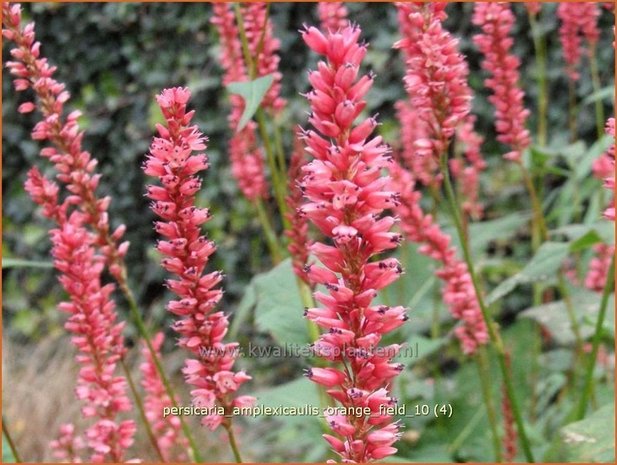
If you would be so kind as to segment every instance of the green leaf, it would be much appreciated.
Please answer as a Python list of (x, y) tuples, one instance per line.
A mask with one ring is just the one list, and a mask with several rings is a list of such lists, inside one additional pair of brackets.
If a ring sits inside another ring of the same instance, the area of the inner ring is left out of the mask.
[(569, 251), (569, 244), (557, 242), (545, 242), (537, 251), (533, 258), (529, 262), (520, 272), (504, 281), (491, 292), (486, 299), (488, 304), (495, 302), (511, 292), (520, 284), (524, 284), (534, 282), (546, 281), (553, 277), (566, 257)]
[(490, 243), (496, 240), (506, 240), (518, 232), (524, 226), (528, 223), (531, 215), (524, 213), (514, 213), (497, 219), (473, 223), (469, 227), (469, 238), (471, 250), (474, 255), (480, 253), (485, 250)]
[(15, 463), (16, 461), (14, 456), (9, 446), (9, 444), (3, 432), (2, 437), (2, 463)]
[(319, 406), (318, 386), (303, 376), (294, 380), (260, 392), (256, 394), (257, 400), (257, 404), (269, 407), (301, 407), (305, 405), (314, 406)]
[[(529, 308), (519, 314), (519, 318), (529, 318), (539, 323), (549, 331), (552, 337), (558, 345), (567, 346), (574, 343), (575, 338), (567, 313), (565, 301), (557, 301)], [(578, 289), (571, 296), (572, 306), (576, 319), (579, 323), (582, 338), (585, 339), (591, 336), (594, 332), (595, 323), (600, 304), (601, 295), (582, 289)], [(611, 295), (608, 305), (608, 310), (606, 318), (606, 326), (612, 328), (614, 320), (614, 313), (613, 309), (614, 295)]]
[(591, 94), (584, 99), (581, 103), (583, 105), (587, 105), (595, 102), (599, 100), (607, 100), (607, 102), (613, 102), (615, 95), (615, 91), (613, 86), (606, 86)]
[(594, 230), (590, 230), (585, 234), (574, 241), (570, 243), (569, 250), (572, 253), (581, 251), (586, 249), (598, 243), (602, 242), (602, 237)]
[(258, 109), (265, 95), (269, 89), (274, 79), (274, 74), (270, 74), (251, 81), (239, 82), (234, 82), (227, 85), (228, 90), (232, 93), (239, 95), (244, 99), (245, 103), (244, 111), (238, 124), (237, 131), (241, 131), (247, 125)]
[(244, 295), (235, 310), (233, 319), (230, 325), (229, 334), (229, 340), (236, 340), (241, 325), (248, 319), (250, 312), (254, 307), (256, 303), (255, 287), (251, 283), (246, 288)]
[(407, 346), (401, 350), (401, 352), (397, 358), (397, 360), (405, 364), (406, 367), (410, 367), (414, 365), (419, 361), (431, 355), (444, 346), (449, 339), (445, 337), (435, 339), (426, 337), (418, 334), (412, 334), (407, 342)]
[(10, 258), (2, 257), (2, 269), (17, 268), (36, 268), (49, 269), (53, 268), (53, 264), (49, 262), (39, 261), (34, 261), (22, 259)]
[(614, 242), (614, 225), (610, 222), (603, 220), (589, 224), (570, 224), (550, 231), (549, 235), (552, 237), (562, 235), (569, 241), (577, 241), (586, 235), (591, 231), (593, 231), (599, 235), (602, 241), (609, 244)]
[(279, 344), (301, 344), (309, 342), (306, 320), (303, 316), (303, 306), (292, 267), (290, 259), (286, 259), (271, 270), (255, 277), (253, 281), (256, 302), (255, 313), (255, 323), (259, 329), (270, 333)]
[(600, 462), (615, 463), (615, 436), (614, 421), (615, 415), (614, 402), (597, 410), (593, 414), (581, 421), (569, 424), (562, 428), (560, 432), (563, 449), (563, 452), (567, 461), (578, 463)]
[(578, 182), (584, 179), (591, 173), (593, 162), (603, 154), (614, 141), (613, 137), (607, 135), (597, 140), (592, 146), (585, 150), (582, 156), (576, 160), (571, 161), (575, 164), (572, 165), (575, 172), (575, 178)]

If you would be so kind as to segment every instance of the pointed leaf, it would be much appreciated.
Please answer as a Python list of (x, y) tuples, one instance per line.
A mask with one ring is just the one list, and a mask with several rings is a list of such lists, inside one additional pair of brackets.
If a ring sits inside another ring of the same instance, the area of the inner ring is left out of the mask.
[(274, 78), (274, 74), (270, 74), (251, 81), (241, 82), (234, 82), (227, 85), (228, 90), (232, 93), (239, 95), (244, 99), (245, 105), (244, 110), (237, 127), (238, 132), (245, 128), (248, 123), (256, 113), (263, 99), (273, 82)]
[(567, 462), (581, 463), (602, 462), (611, 463), (615, 463), (615, 428), (614, 423), (615, 413), (614, 404), (612, 403), (599, 409), (583, 420), (567, 425), (560, 431), (562, 443)]
[(486, 299), (488, 304), (495, 302), (511, 292), (520, 284), (524, 284), (534, 282), (545, 281), (554, 276), (569, 252), (569, 243), (545, 242), (537, 251), (533, 258), (529, 262), (520, 272), (504, 281), (491, 292)]
[(35, 261), (22, 259), (12, 258), (8, 258), (2, 257), (2, 269), (17, 268), (38, 268), (49, 269), (53, 268), (53, 264), (51, 262), (39, 261)]

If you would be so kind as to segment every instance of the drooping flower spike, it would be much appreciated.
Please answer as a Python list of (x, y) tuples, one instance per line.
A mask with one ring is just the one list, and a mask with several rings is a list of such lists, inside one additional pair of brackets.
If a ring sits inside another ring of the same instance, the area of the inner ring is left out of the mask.
[(400, 203), (394, 209), (399, 219), (401, 228), (407, 239), (420, 245), (419, 252), (439, 262), (441, 266), (434, 274), (444, 282), (442, 289), (443, 300), (453, 317), (462, 323), (454, 331), (461, 344), (463, 353), (469, 355), (474, 354), (478, 347), (487, 343), (489, 338), (488, 333), (468, 269), (465, 263), (457, 258), (456, 248), (451, 245), (451, 239), (433, 220), (432, 216), (424, 214), (420, 205), (421, 193), (415, 189), (415, 183), (411, 174), (397, 163), (393, 163), (390, 169), (395, 186), (400, 193)]
[[(211, 218), (208, 209), (195, 206), (195, 195), (202, 185), (196, 174), (208, 168), (207, 157), (202, 151), (206, 149), (206, 140), (195, 125), (190, 125), (194, 111), (187, 112), (187, 103), (191, 94), (187, 88), (173, 88), (165, 90), (156, 98), (167, 124), (157, 125), (158, 137), (154, 138), (143, 169), (146, 174), (158, 178), (161, 186), (148, 186), (147, 195), (152, 201), (151, 208), (160, 219), (155, 225), (155, 229), (162, 237), (157, 246), (158, 251), (163, 255), (162, 266), (177, 278), (167, 280), (167, 286), (179, 299), (168, 302), (167, 310), (178, 317), (172, 327), (180, 336), (178, 344), (193, 354), (196, 358), (187, 359), (183, 370), (187, 383), (195, 388), (191, 391), (194, 405), (207, 408), (222, 407), (228, 410), (234, 406), (245, 406), (255, 400), (247, 396), (237, 396), (237, 389), (251, 377), (242, 371), (234, 372), (233, 367), (238, 354), (238, 343), (224, 343), (223, 339), (228, 329), (228, 318), (223, 312), (215, 310), (223, 291), (217, 287), (224, 275), (218, 271), (206, 273), (209, 257), (215, 250), (215, 244), (201, 234), (201, 226)], [(213, 430), (230, 419), (213, 410), (211, 415), (204, 416), (201, 423)]]
[(531, 143), (530, 133), (526, 128), (526, 122), (530, 112), (524, 106), (524, 92), (519, 85), (519, 73), (520, 61), (511, 51), (513, 43), (513, 39), (510, 34), (514, 23), (514, 16), (508, 3), (476, 2), (472, 22), (481, 28), (483, 32), (474, 36), (474, 41), (483, 55), (482, 68), (488, 72), (490, 76), (484, 81), (486, 86), (494, 93), (488, 98), (495, 108), (495, 126), (498, 135), (497, 139), (510, 147), (510, 151), (504, 155), (504, 158), (518, 163), (522, 162), (522, 155)]
[(86, 151), (82, 149), (83, 132), (78, 125), (79, 111), (74, 111), (64, 117), (64, 107), (70, 96), (64, 85), (53, 78), (56, 67), (49, 65), (47, 59), (41, 55), (41, 44), (35, 39), (34, 22), (22, 27), (21, 5), (2, 2), (3, 36), (16, 45), (11, 51), (14, 61), (7, 61), (6, 66), (14, 77), (15, 90), (22, 91), (32, 90), (36, 96), (36, 101), (23, 103), (19, 108), (19, 112), (26, 113), (38, 110), (43, 118), (35, 127), (32, 133), (33, 140), (46, 141), (51, 145), (41, 150), (41, 155), (52, 162), (57, 173), (56, 178), (69, 192), (68, 205), (81, 211), (83, 224), (96, 232), (95, 246), (99, 247), (106, 257), (110, 272), (118, 281), (121, 286), (126, 284), (125, 268), (123, 259), (128, 250), (128, 242), (119, 242), (125, 231), (125, 226), (121, 224), (112, 234), (108, 217), (109, 197), (99, 198), (96, 191), (101, 175), (95, 172), (97, 161)]
[(334, 412), (326, 418), (333, 432), (324, 436), (336, 453), (346, 462), (365, 462), (382, 459), (397, 452), (393, 445), (399, 437), (399, 426), (383, 408), (396, 402), (389, 391), (390, 383), (403, 369), (403, 365), (392, 361), (402, 346), (395, 344), (385, 347), (378, 346), (382, 337), (407, 321), (406, 308), (371, 304), (377, 292), (397, 279), (403, 270), (394, 258), (372, 260), (379, 254), (397, 247), (401, 236), (391, 231), (395, 220), (383, 212), (398, 203), (398, 193), (392, 191), (390, 180), (381, 173), (393, 161), (380, 136), (370, 137), (377, 123), (373, 117), (354, 123), (366, 105), (364, 97), (372, 85), (374, 76), (360, 74), (360, 65), (366, 53), (366, 46), (359, 43), (360, 29), (354, 26), (323, 33), (311, 26), (302, 31), (303, 40), (313, 51), (325, 58), (308, 76), (313, 89), (306, 95), (311, 107), (309, 121), (313, 128), (301, 134), (312, 161), (304, 167), (305, 176), (302, 185), (306, 201), (301, 210), (329, 241), (312, 244), (311, 251), (321, 263), (308, 266), (307, 273), (311, 281), (326, 286), (327, 292), (315, 292), (314, 297), (321, 306), (307, 309), (306, 316), (325, 331), (313, 345), (316, 355), (332, 362), (332, 367), (311, 369), (307, 371), (308, 378), (326, 387), (329, 395), (344, 407), (369, 407), (371, 415), (355, 416), (345, 412)]

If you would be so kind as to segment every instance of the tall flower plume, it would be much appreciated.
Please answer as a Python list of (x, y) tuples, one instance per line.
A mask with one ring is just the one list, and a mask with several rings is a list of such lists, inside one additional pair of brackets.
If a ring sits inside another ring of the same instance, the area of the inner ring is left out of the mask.
[[(142, 375), (141, 384), (146, 394), (144, 400), (144, 408), (147, 419), (156, 438), (158, 447), (165, 461), (187, 461), (186, 451), (189, 446), (187, 439), (181, 432), (181, 423), (178, 417), (173, 415), (162, 416), (163, 409), (172, 407), (173, 403), (167, 392), (156, 368), (155, 363), (148, 347), (144, 345), (141, 352), (143, 360), (139, 367)], [(160, 332), (153, 337), (151, 343), (156, 353), (160, 357), (160, 350), (164, 340), (164, 334)]]
[(439, 262), (441, 266), (434, 274), (444, 282), (442, 290), (443, 300), (453, 317), (463, 323), (455, 329), (455, 334), (461, 344), (464, 354), (473, 354), (478, 347), (488, 342), (488, 331), (485, 324), (469, 272), (465, 263), (457, 258), (457, 251), (450, 243), (450, 237), (441, 230), (438, 224), (434, 222), (431, 215), (425, 215), (420, 205), (421, 193), (414, 189), (415, 183), (411, 174), (396, 162), (390, 168), (394, 184), (400, 193), (400, 203), (393, 209), (399, 218), (402, 231), (409, 240), (419, 244), (419, 252)]
[(78, 125), (79, 111), (74, 111), (64, 117), (64, 106), (70, 96), (64, 85), (53, 78), (56, 68), (49, 65), (48, 60), (40, 54), (41, 45), (35, 38), (34, 23), (30, 23), (22, 27), (21, 5), (2, 2), (3, 37), (15, 44), (11, 54), (15, 61), (7, 61), (6, 66), (14, 77), (14, 86), (17, 91), (32, 90), (36, 96), (36, 102), (25, 102), (19, 108), (20, 112), (27, 113), (38, 109), (43, 118), (34, 128), (32, 135), (33, 140), (46, 141), (51, 145), (41, 150), (41, 155), (51, 161), (56, 169), (58, 181), (64, 185), (69, 193), (68, 203), (81, 211), (84, 224), (96, 232), (95, 246), (100, 248), (106, 257), (109, 270), (123, 287), (126, 283), (125, 268), (123, 259), (128, 249), (128, 242), (119, 243), (125, 229), (123, 224), (111, 233), (107, 210), (111, 201), (110, 197), (98, 198), (96, 191), (101, 176), (95, 172), (97, 161), (86, 151), (82, 149), (83, 132)]
[[(97, 254), (95, 248), (95, 236), (84, 228), (84, 215), (74, 211), (57, 229), (50, 231), (53, 247), (54, 266), (61, 274), (59, 280), (70, 297), (70, 301), (60, 303), (59, 308), (70, 315), (65, 325), (66, 329), (73, 334), (72, 342), (79, 351), (76, 359), (80, 366), (76, 391), (77, 398), (83, 401), (82, 413), (85, 418), (97, 419), (85, 432), (85, 442), (91, 451), (91, 462), (123, 462), (126, 449), (131, 446), (136, 427), (132, 420), (119, 421), (118, 414), (131, 410), (131, 403), (126, 394), (127, 385), (125, 377), (115, 375), (116, 365), (126, 352), (122, 334), (124, 323), (117, 323), (114, 303), (111, 297), (115, 287), (111, 284), (101, 285), (101, 274), (105, 266), (105, 258)], [(73, 437), (73, 425), (64, 425), (60, 439), (52, 444), (63, 458), (83, 440)]]
[(458, 50), (458, 40), (443, 28), (442, 22), (445, 17), (445, 3), (397, 3), (402, 39), (395, 44), (395, 48), (402, 49), (406, 62), (405, 84), (412, 108), (426, 124), (427, 137), (416, 141), (417, 156), (432, 157), (437, 160), (445, 153), (458, 124), (464, 120), (471, 108), (471, 91), (467, 82), (469, 71), (464, 57)]
[[(251, 201), (266, 197), (268, 192), (263, 152), (258, 144), (256, 123), (251, 121), (239, 131), (238, 125), (246, 104), (242, 97), (235, 94), (230, 94), (231, 112), (228, 119), (230, 128), (233, 133), (229, 147), (233, 175), (236, 180), (243, 195)], [(279, 113), (285, 105), (285, 101), (280, 96), (281, 80), (282, 76), (278, 69), (279, 58), (277, 54), (280, 43), (273, 36), (271, 21), (267, 17), (266, 3), (258, 2), (241, 6), (242, 14), (249, 51), (252, 56), (253, 74), (257, 77), (273, 74), (274, 80), (261, 105), (265, 109), (273, 114)], [(223, 84), (248, 81), (251, 76), (251, 70), (243, 55), (240, 33), (231, 5), (227, 3), (214, 3), (212, 22), (218, 31), (220, 39), (220, 61), (224, 71)]]
[(321, 30), (326, 31), (337, 31), (349, 26), (348, 13), (347, 9), (343, 2), (318, 2), (317, 7)]
[(595, 3), (567, 2), (568, 3), (561, 2), (557, 9), (557, 14), (561, 22), (559, 31), (559, 35), (563, 51), (564, 58), (566, 62), (566, 71), (570, 79), (574, 81), (578, 80), (580, 77), (579, 69), (581, 58), (584, 52), (583, 45), (583, 38), (585, 38), (590, 48), (594, 48), (599, 39), (600, 34), (597, 24), (600, 13), (599, 6)]
[[(173, 324), (173, 329), (180, 334), (179, 344), (198, 358), (187, 359), (184, 370), (186, 381), (195, 388), (191, 391), (194, 405), (207, 408), (222, 407), (227, 411), (235, 406), (245, 406), (254, 400), (246, 396), (237, 397), (236, 390), (251, 377), (245, 373), (232, 371), (237, 355), (238, 343), (224, 343), (223, 339), (228, 329), (228, 317), (221, 311), (215, 311), (223, 291), (217, 287), (224, 275), (219, 271), (205, 273), (209, 257), (215, 250), (215, 244), (200, 233), (200, 227), (211, 218), (208, 209), (195, 207), (195, 195), (201, 187), (201, 182), (196, 175), (208, 167), (206, 154), (201, 153), (206, 147), (206, 140), (196, 126), (190, 124), (194, 111), (187, 112), (187, 103), (191, 94), (186, 88), (173, 88), (164, 90), (156, 99), (166, 120), (166, 126), (157, 126), (159, 136), (154, 138), (144, 165), (144, 173), (160, 180), (161, 186), (148, 186), (147, 195), (152, 201), (151, 208), (161, 221), (156, 222), (155, 229), (164, 238), (158, 242), (157, 249), (163, 255), (162, 266), (178, 278), (167, 280), (167, 287), (180, 298), (170, 301), (167, 310), (180, 318)], [(202, 423), (213, 430), (223, 423), (228, 426), (229, 419), (214, 410), (212, 414), (203, 417)]]
[(524, 92), (519, 85), (519, 72), (520, 60), (511, 53), (513, 39), (510, 35), (514, 22), (514, 16), (508, 3), (498, 3), (476, 2), (472, 22), (481, 28), (482, 32), (474, 37), (474, 41), (484, 56), (482, 68), (490, 73), (490, 77), (484, 80), (485, 84), (494, 93), (488, 98), (495, 108), (496, 130), (498, 134), (497, 139), (510, 147), (511, 151), (503, 156), (507, 159), (520, 163), (523, 152), (531, 143), (530, 133), (525, 127), (529, 111), (524, 106)]
[(309, 120), (314, 129), (302, 132), (307, 151), (314, 159), (304, 167), (305, 176), (302, 185), (306, 201), (301, 210), (331, 243), (317, 242), (310, 249), (324, 266), (314, 264), (307, 267), (307, 273), (312, 282), (325, 285), (327, 293), (315, 292), (314, 298), (323, 306), (307, 309), (306, 316), (326, 331), (313, 345), (315, 354), (332, 362), (344, 363), (346, 370), (333, 367), (309, 369), (306, 375), (316, 383), (326, 386), (328, 394), (345, 407), (368, 407), (371, 415), (355, 416), (340, 411), (326, 416), (333, 433), (324, 436), (334, 450), (344, 461), (360, 463), (384, 458), (397, 452), (393, 445), (399, 436), (399, 426), (382, 408), (396, 402), (389, 392), (390, 383), (403, 369), (403, 365), (392, 361), (402, 346), (395, 344), (385, 347), (378, 346), (383, 335), (401, 326), (407, 319), (405, 308), (371, 305), (378, 291), (396, 280), (403, 271), (397, 259), (370, 260), (382, 252), (396, 248), (401, 238), (399, 234), (390, 231), (395, 221), (392, 217), (383, 215), (385, 209), (395, 207), (399, 195), (390, 189), (390, 180), (380, 172), (391, 163), (392, 159), (380, 136), (370, 137), (377, 123), (373, 117), (354, 124), (366, 104), (363, 98), (373, 83), (373, 75), (359, 75), (360, 65), (366, 53), (366, 45), (359, 45), (360, 29), (355, 26), (324, 33), (311, 26), (301, 33), (305, 42), (313, 51), (326, 58), (308, 76), (313, 89), (306, 95), (312, 108)]

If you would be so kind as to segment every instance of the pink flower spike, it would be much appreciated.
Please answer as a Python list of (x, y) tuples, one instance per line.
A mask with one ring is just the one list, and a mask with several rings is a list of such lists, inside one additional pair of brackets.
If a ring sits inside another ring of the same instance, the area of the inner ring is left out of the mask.
[(542, 6), (541, 2), (525, 2), (525, 6), (530, 14), (533, 15), (538, 15), (541, 11)]
[(349, 26), (348, 14), (347, 9), (343, 2), (318, 2), (317, 6), (319, 19), (320, 19), (320, 30), (336, 32), (348, 26)]
[[(379, 136), (370, 136), (377, 123), (373, 117), (356, 122), (365, 106), (364, 96), (372, 85), (373, 75), (360, 75), (360, 65), (366, 53), (366, 46), (359, 43), (360, 29), (352, 26), (324, 32), (310, 26), (302, 32), (305, 43), (324, 58), (308, 76), (313, 88), (306, 96), (311, 106), (309, 121), (313, 128), (300, 133), (312, 160), (302, 168), (304, 177), (300, 184), (306, 201), (299, 212), (315, 225), (332, 245), (321, 242), (314, 243), (310, 249), (321, 263), (305, 267), (310, 280), (326, 285), (327, 293), (315, 292), (315, 299), (323, 306), (306, 310), (305, 316), (326, 330), (313, 346), (316, 355), (335, 363), (344, 361), (344, 367), (313, 368), (307, 371), (308, 378), (329, 388), (328, 393), (345, 407), (368, 407), (372, 414), (362, 416), (333, 413), (326, 416), (333, 433), (324, 437), (343, 461), (363, 463), (383, 458), (397, 451), (392, 446), (398, 438), (398, 424), (392, 422), (391, 416), (381, 412), (381, 407), (396, 402), (388, 393), (392, 379), (402, 371), (403, 365), (392, 362), (396, 349), (384, 354), (378, 346), (381, 337), (404, 323), (408, 319), (403, 307), (371, 306), (378, 290), (397, 279), (403, 271), (396, 259), (372, 260), (381, 252), (396, 248), (401, 236), (390, 231), (395, 220), (383, 213), (398, 204), (399, 196), (381, 170), (391, 165), (392, 157)], [(392, 432), (376, 442), (367, 436), (381, 430)]]
[(473, 24), (481, 28), (483, 32), (474, 36), (474, 41), (484, 57), (481, 67), (491, 75), (485, 81), (485, 85), (494, 93), (488, 98), (495, 108), (495, 125), (498, 135), (497, 139), (512, 149), (503, 157), (517, 163), (521, 163), (522, 153), (531, 145), (531, 137), (525, 126), (529, 111), (524, 106), (524, 92), (519, 85), (519, 72), (520, 60), (511, 53), (513, 39), (510, 34), (514, 23), (514, 16), (508, 3), (498, 3), (476, 2), (472, 20)]
[[(85, 418), (94, 418), (96, 422), (85, 431), (85, 442), (91, 451), (91, 462), (123, 462), (126, 449), (131, 446), (136, 427), (132, 420), (118, 421), (118, 414), (131, 410), (131, 403), (126, 394), (127, 384), (124, 376), (114, 376), (118, 362), (126, 353), (122, 332), (124, 324), (116, 322), (115, 305), (111, 297), (114, 290), (114, 285), (101, 285), (101, 274), (104, 268), (104, 257), (97, 255), (94, 248), (95, 237), (84, 228), (83, 216), (75, 211), (59, 228), (50, 231), (53, 247), (54, 266), (61, 274), (59, 280), (70, 297), (70, 301), (61, 303), (58, 308), (71, 315), (65, 324), (65, 329), (74, 334), (72, 342), (79, 351), (76, 359), (81, 366), (76, 389), (76, 397), (83, 402), (82, 413)], [(77, 438), (73, 439), (71, 427), (65, 427), (61, 432), (60, 439), (52, 443), (52, 447), (67, 454), (77, 448)]]
[[(6, 61), (6, 65), (13, 77), (16, 91), (22, 91), (32, 88), (36, 97), (36, 102), (28, 102), (21, 104), (18, 110), (22, 113), (28, 113), (37, 109), (43, 118), (36, 125), (32, 133), (32, 139), (48, 142), (51, 146), (41, 149), (41, 156), (51, 159), (56, 172), (56, 178), (71, 194), (68, 201), (71, 207), (80, 211), (84, 225), (93, 229), (97, 233), (95, 244), (104, 253), (110, 271), (122, 286), (125, 282), (124, 265), (120, 237), (111, 237), (108, 215), (109, 200), (98, 197), (96, 191), (100, 175), (95, 173), (96, 161), (82, 147), (83, 132), (79, 127), (77, 120), (78, 114), (74, 112), (64, 117), (64, 106), (69, 97), (64, 85), (53, 78), (55, 67), (50, 65), (40, 52), (41, 43), (35, 41), (34, 22), (22, 26), (21, 5), (2, 2), (3, 36), (15, 44), (11, 52), (14, 61)], [(45, 209), (44, 215), (52, 219), (57, 220), (49, 209)], [(33, 198), (39, 205), (41, 198)], [(33, 175), (29, 179), (34, 182)]]
[(444, 282), (442, 290), (443, 300), (453, 317), (462, 323), (455, 329), (455, 335), (459, 340), (464, 353), (469, 355), (474, 354), (478, 347), (488, 342), (488, 331), (484, 322), (475, 291), (466, 264), (456, 257), (456, 250), (451, 244), (451, 238), (441, 230), (430, 215), (425, 215), (420, 206), (421, 193), (414, 189), (414, 182), (410, 173), (397, 164), (393, 164), (390, 170), (396, 188), (400, 193), (400, 203), (394, 209), (400, 220), (401, 228), (408, 239), (419, 244), (419, 252), (439, 262), (441, 266), (434, 274)]
[(558, 4), (557, 14), (561, 22), (559, 31), (559, 35), (563, 51), (564, 58), (566, 62), (566, 71), (569, 77), (573, 81), (577, 81), (580, 77), (579, 70), (581, 58), (584, 52), (583, 43), (583, 38), (586, 39), (589, 49), (594, 48), (599, 39), (600, 33), (597, 24), (600, 14), (600, 10), (598, 5), (594, 3), (570, 2), (563, 2)]
[(309, 239), (307, 218), (301, 214), (300, 208), (301, 208), (303, 196), (300, 184), (302, 177), (302, 170), (306, 162), (306, 158), (301, 140), (297, 136), (294, 141), (294, 146), (288, 171), (288, 195), (286, 199), (288, 209), (287, 216), (290, 227), (285, 231), (285, 235), (289, 238), (288, 250), (291, 256), (294, 273), (307, 284), (311, 287), (311, 282), (306, 271), (306, 267), (309, 259), (309, 249), (311, 245), (311, 240)]
[[(167, 392), (158, 372), (154, 361), (148, 348), (144, 343), (141, 353), (143, 361), (139, 367), (142, 375), (141, 384), (145, 392), (144, 409), (162, 455), (165, 461), (184, 462), (188, 459), (185, 451), (189, 448), (188, 441), (181, 431), (181, 423), (177, 416), (169, 415), (164, 417), (161, 413), (164, 409), (172, 407), (173, 403)], [(160, 358), (160, 350), (164, 340), (163, 332), (159, 332), (153, 337), (151, 342), (156, 354)]]
[(458, 126), (456, 131), (457, 141), (461, 143), (464, 156), (464, 162), (460, 163), (456, 159), (450, 160), (450, 168), (452, 175), (456, 180), (463, 200), (463, 211), (473, 219), (477, 220), (481, 218), (483, 214), (483, 206), (479, 199), (480, 177), (480, 173), (486, 169), (486, 163), (482, 156), (481, 148), (484, 138), (474, 131), (475, 116), (469, 115), (463, 123)]
[(445, 153), (458, 124), (463, 121), (471, 109), (471, 91), (467, 82), (469, 71), (465, 59), (458, 49), (458, 40), (443, 28), (442, 22), (445, 17), (445, 3), (397, 3), (399, 23), (402, 39), (395, 44), (395, 48), (401, 49), (405, 58), (406, 72), (404, 80), (411, 107), (425, 123), (426, 138), (416, 141), (416, 156), (433, 158), (437, 161)]
[[(195, 196), (201, 184), (197, 174), (208, 167), (205, 153), (192, 153), (206, 149), (206, 139), (195, 125), (190, 125), (194, 112), (187, 112), (187, 102), (190, 96), (188, 89), (182, 88), (164, 89), (157, 99), (167, 123), (159, 136), (154, 138), (143, 168), (146, 174), (159, 178), (161, 186), (149, 186), (147, 195), (152, 201), (151, 208), (161, 219), (154, 228), (166, 239), (159, 241), (157, 248), (164, 257), (160, 264), (178, 279), (168, 279), (167, 286), (179, 298), (168, 303), (168, 310), (179, 317), (171, 327), (180, 335), (178, 343), (198, 358), (187, 358), (184, 370), (186, 382), (197, 388), (191, 392), (195, 405), (214, 404), (227, 408), (232, 407), (238, 388), (250, 378), (242, 372), (231, 371), (238, 354), (236, 343), (224, 343), (223, 338), (228, 330), (228, 320), (226, 315), (215, 309), (223, 293), (217, 287), (224, 275), (218, 271), (206, 273), (208, 258), (215, 250), (215, 244), (201, 234), (201, 226), (211, 218), (208, 210), (195, 207)], [(215, 413), (204, 418), (203, 423), (213, 429), (224, 423), (229, 424), (230, 419)]]
[(606, 133), (613, 137), (613, 143), (602, 157), (606, 160), (608, 165), (611, 167), (608, 172), (604, 180), (604, 185), (613, 195), (613, 199), (611, 203), (611, 207), (605, 210), (604, 217), (612, 221), (615, 221), (615, 211), (614, 204), (615, 200), (614, 196), (615, 186), (615, 118), (608, 118), (606, 126)]
[[(14, 77), (15, 90), (22, 91), (32, 88), (36, 96), (36, 102), (27, 102), (20, 105), (18, 110), (22, 113), (28, 113), (38, 109), (42, 117), (32, 132), (32, 139), (48, 142), (51, 146), (41, 150), (41, 155), (52, 162), (56, 171), (56, 179), (72, 194), (69, 203), (81, 211), (85, 225), (91, 227), (97, 234), (95, 246), (100, 247), (106, 257), (109, 269), (121, 285), (125, 281), (123, 255), (120, 250), (120, 237), (111, 238), (107, 209), (110, 202), (97, 196), (96, 190), (100, 176), (95, 172), (96, 162), (88, 152), (82, 149), (83, 131), (80, 130), (75, 112), (64, 117), (64, 104), (68, 101), (69, 95), (63, 84), (55, 80), (53, 76), (56, 68), (49, 65), (47, 58), (41, 56), (40, 49), (41, 44), (35, 40), (34, 23), (22, 26), (21, 5), (2, 2), (3, 35), (16, 45), (10, 52), (15, 61), (6, 62), (6, 66)], [(48, 216), (51, 211), (47, 210), (43, 214)]]
[[(236, 130), (245, 106), (244, 100), (238, 95), (230, 94), (231, 112), (228, 119), (230, 128), (233, 134), (229, 144), (229, 152), (233, 174), (242, 193), (248, 200), (253, 201), (267, 197), (268, 191), (263, 153), (258, 144), (256, 123), (252, 120), (240, 131)], [(278, 39), (274, 38), (271, 20), (267, 16), (267, 4), (262, 2), (255, 2), (241, 6), (245, 31), (253, 61), (255, 78), (270, 74), (274, 75), (274, 80), (262, 103), (262, 108), (274, 115), (279, 114), (287, 104), (280, 94), (282, 75), (278, 69), (279, 60), (278, 51), (280, 44)], [(248, 81), (251, 77), (249, 66), (245, 61), (240, 38), (240, 34), (231, 5), (227, 3), (214, 3), (212, 22), (218, 31), (221, 48), (220, 61), (224, 71), (223, 84)]]

